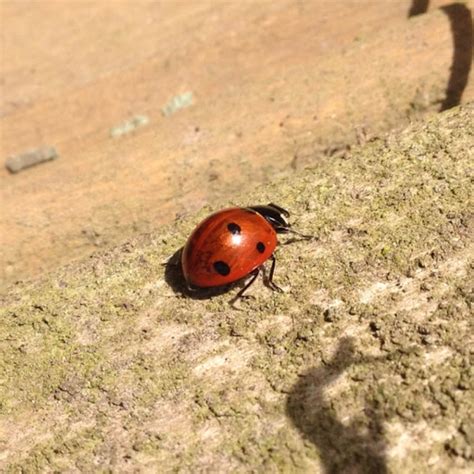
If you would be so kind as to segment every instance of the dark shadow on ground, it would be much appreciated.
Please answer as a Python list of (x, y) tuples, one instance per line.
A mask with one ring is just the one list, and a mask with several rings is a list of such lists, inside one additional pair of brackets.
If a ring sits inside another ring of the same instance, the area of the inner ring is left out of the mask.
[(472, 14), (470, 10), (465, 4), (458, 3), (454, 3), (440, 8), (448, 17), (450, 22), (453, 39), (453, 57), (450, 76), (446, 92), (446, 97), (441, 106), (441, 111), (443, 111), (460, 104), (462, 96), (468, 81), (469, 74), (472, 66), (473, 46), (473, 25)]
[[(464, 3), (454, 3), (440, 8), (449, 18), (453, 41), (453, 58), (445, 98), (441, 105), (440, 112), (461, 104), (462, 95), (467, 85), (470, 71), (472, 67), (473, 47), (474, 38), (473, 35), (473, 23), (471, 10)], [(417, 16), (424, 13), (428, 10), (429, 4), (429, 0), (413, 0), (407, 17)]]
[(429, 0), (413, 0), (412, 3), (411, 7), (408, 14), (408, 17), (411, 17), (422, 14), (426, 12), (429, 6)]
[(373, 401), (367, 399), (364, 411), (364, 420), (358, 419), (348, 424), (343, 424), (332, 406), (331, 401), (324, 393), (325, 388), (339, 377), (351, 364), (369, 362), (378, 359), (356, 357), (353, 339), (344, 337), (339, 343), (338, 349), (332, 359), (328, 364), (312, 369), (305, 373), (294, 387), (287, 401), (287, 413), (301, 433), (316, 446), (326, 472), (332, 474), (350, 473), (355, 474), (387, 474), (386, 457), (386, 445), (384, 437), (382, 420), (378, 414)]

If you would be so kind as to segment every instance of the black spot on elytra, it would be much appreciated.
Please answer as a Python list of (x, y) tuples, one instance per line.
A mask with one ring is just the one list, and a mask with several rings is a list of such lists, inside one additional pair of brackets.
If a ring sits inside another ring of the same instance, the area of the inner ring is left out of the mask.
[(241, 228), (238, 224), (234, 223), (229, 223), (227, 226), (228, 230), (234, 235), (237, 235), (241, 233)]
[(213, 265), (214, 268), (217, 272), (218, 273), (223, 276), (227, 276), (230, 272), (230, 268), (228, 264), (222, 261), (215, 261)]
[(265, 246), (263, 242), (258, 242), (256, 246), (257, 249), (259, 253), (264, 253), (265, 249)]

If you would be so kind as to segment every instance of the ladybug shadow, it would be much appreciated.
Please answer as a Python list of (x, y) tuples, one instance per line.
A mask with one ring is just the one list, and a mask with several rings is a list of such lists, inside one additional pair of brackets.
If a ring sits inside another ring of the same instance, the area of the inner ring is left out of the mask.
[(227, 293), (228, 291), (237, 286), (239, 282), (234, 283), (218, 287), (206, 288), (195, 288), (188, 286), (184, 277), (181, 264), (181, 255), (183, 250), (183, 246), (176, 251), (164, 265), (165, 269), (164, 277), (166, 282), (176, 294), (194, 299), (201, 300), (209, 299), (213, 297)]

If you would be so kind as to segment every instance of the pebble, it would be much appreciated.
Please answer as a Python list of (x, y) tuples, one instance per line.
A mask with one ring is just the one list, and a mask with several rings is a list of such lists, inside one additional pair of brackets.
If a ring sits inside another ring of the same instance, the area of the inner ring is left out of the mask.
[(7, 159), (5, 165), (8, 170), (13, 174), (17, 173), (23, 170), (42, 163), (53, 160), (57, 159), (58, 155), (54, 147), (42, 147), (21, 154), (10, 157)]

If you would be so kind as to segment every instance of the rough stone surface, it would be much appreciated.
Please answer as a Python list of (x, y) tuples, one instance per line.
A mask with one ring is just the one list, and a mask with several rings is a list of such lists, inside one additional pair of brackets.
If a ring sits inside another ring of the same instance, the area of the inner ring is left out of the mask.
[(473, 265), (472, 166), (474, 138), (474, 108), (472, 104), (446, 113), (385, 138), (373, 140), (344, 157), (330, 159), (287, 180), (272, 183), (237, 201), (221, 205), (275, 202), (291, 210), (294, 227), (317, 236), (318, 240), (278, 247), (275, 280), (286, 293), (273, 293), (260, 283), (251, 288), (254, 298), (241, 301), (236, 309), (227, 303), (236, 290), (207, 299), (183, 296), (179, 270), (165, 262), (183, 243), (195, 224), (212, 209), (204, 208), (198, 214), (67, 267), (37, 282), (19, 283), (3, 298), (0, 316), (0, 469), (5, 472), (131, 470), (198, 472), (324, 472), (465, 473), (473, 471)]

